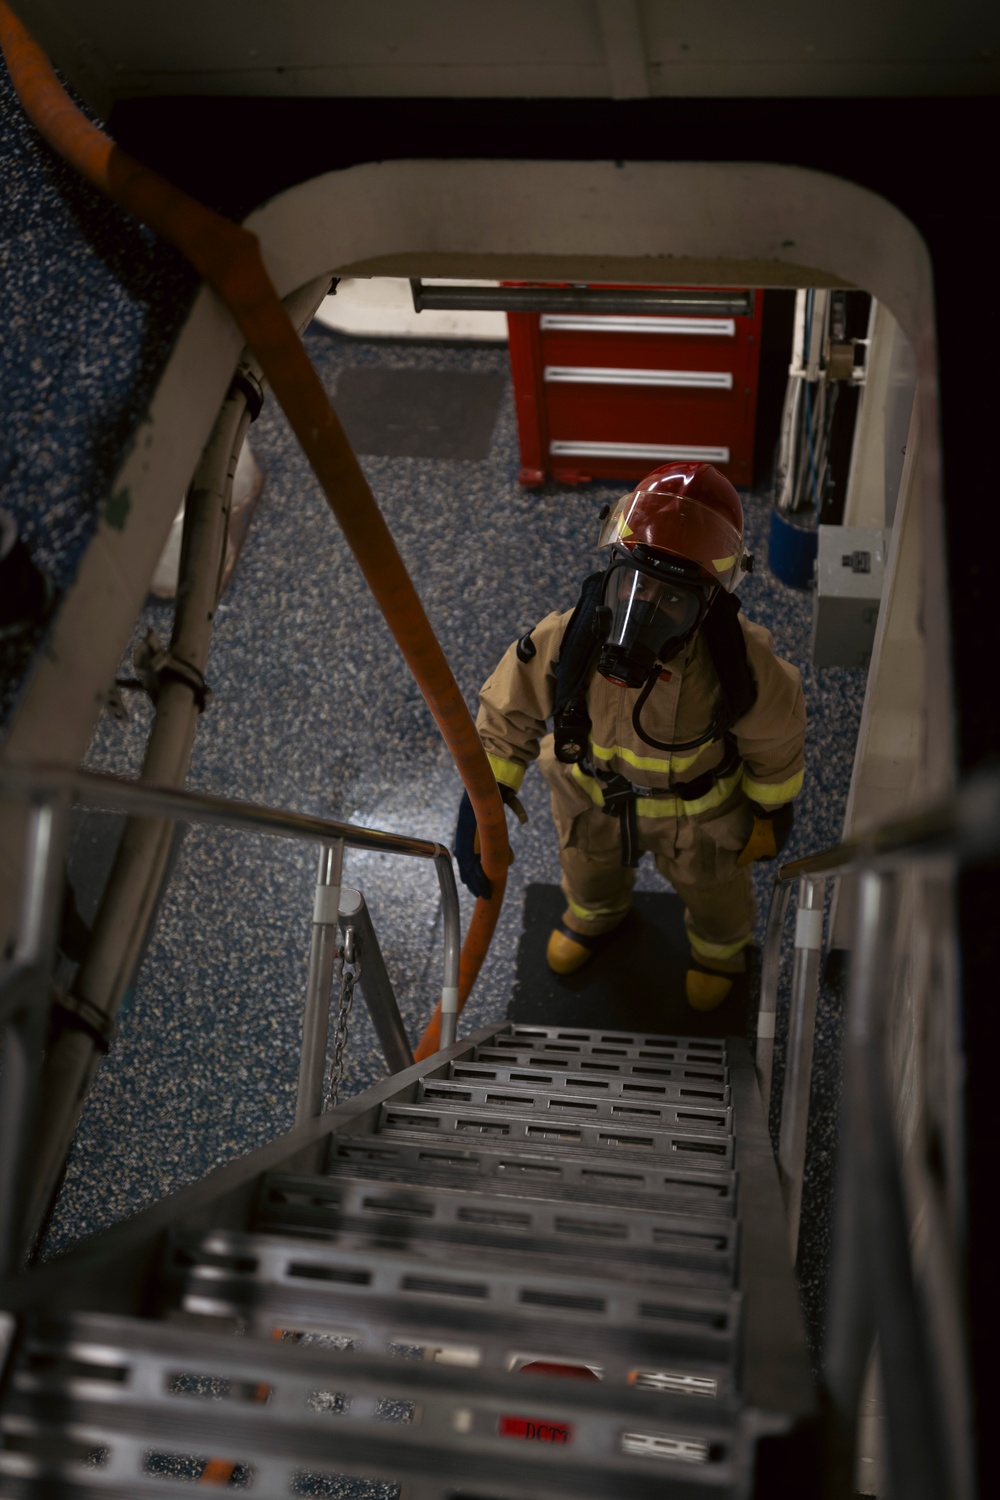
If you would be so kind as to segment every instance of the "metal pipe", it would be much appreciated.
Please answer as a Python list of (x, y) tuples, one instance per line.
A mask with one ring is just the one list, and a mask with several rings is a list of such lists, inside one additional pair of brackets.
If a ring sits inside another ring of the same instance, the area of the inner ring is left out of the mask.
[[(236, 386), (223, 405), (198, 466), (186, 505), (177, 599), (169, 656), (185, 666), (184, 676), (162, 678), (157, 694), (154, 717), (143, 758), (142, 777), (158, 783), (183, 784), (203, 703), (196, 686), (207, 665), (221, 566), (224, 559), (233, 476), (250, 418), (245, 393)], [(73, 993), (109, 1021), (116, 1015), (139, 958), (157, 903), (170, 856), (172, 830), (169, 823), (131, 815), (127, 821), (94, 922), (85, 958), (73, 984)], [(79, 1029), (57, 1031), (46, 1056), (43, 1075), (43, 1102), (36, 1169), (38, 1218), (46, 1212), (101, 1055), (91, 1036)]]
[(823, 926), (824, 880), (802, 879), (799, 886), (795, 936), (794, 963), (778, 1153), (778, 1168), (786, 1208), (792, 1263), (797, 1259), (802, 1190), (805, 1166), (815, 1025)]
[(340, 912), (341, 924), (349, 923), (354, 927), (356, 949), (361, 965), (360, 989), (380, 1042), (391, 1074), (413, 1065), (413, 1056), (367, 904), (361, 892), (351, 888), (344, 888), (341, 895)]
[(0, 792), (27, 795), (64, 790), (75, 803), (104, 809), (286, 837), (326, 841), (343, 838), (346, 847), (438, 860), (442, 856), (450, 862), (452, 856), (441, 844), (310, 815), (282, 810), (212, 794), (158, 785), (54, 765), (16, 766), (8, 763), (0, 765)]
[(322, 1113), (332, 983), (337, 950), (337, 930), (340, 905), (344, 848), (343, 839), (336, 839), (321, 846), (315, 892), (308, 976), (303, 1026), (303, 1037), (298, 1080), (295, 1124), (299, 1125)]
[(782, 938), (791, 892), (790, 883), (776, 880), (773, 885), (763, 947), (755, 1061), (765, 1120), (769, 1119), (772, 1081), (774, 1043)]
[(459, 1009), (459, 975), (461, 944), (460, 915), (456, 882), (451, 855), (443, 850), (435, 859), (435, 866), (441, 891), (444, 929), (444, 968), (441, 1001), (441, 1026), (440, 1039), (442, 1047), (450, 1046), (456, 1040)]
[(725, 316), (753, 316), (754, 291), (714, 291), (651, 289), (615, 289), (574, 286), (492, 287), (427, 285), (418, 279), (410, 279), (414, 311), (447, 310), (603, 314), (647, 314)]
[[(216, 603), (220, 564), (224, 554), (233, 475), (250, 417), (242, 390), (235, 389), (222, 408), (198, 468), (186, 505), (180, 571), (170, 655), (198, 674), (193, 680), (165, 678), (158, 689), (155, 713), (143, 759), (141, 775), (144, 780), (170, 785), (184, 782), (201, 706), (194, 682), (206, 669)], [(116, 1012), (134, 967), (159, 890), (169, 854), (171, 831), (160, 822), (129, 818), (93, 927), (87, 954), (73, 988), (78, 994), (107, 1015)]]
[(52, 955), (59, 915), (64, 856), (68, 833), (69, 800), (62, 793), (32, 808), (28, 822), (22, 909), (15, 949), (4, 986), (11, 1000), (3, 1031), (3, 1065), (0, 1074), (0, 1278), (15, 1272), (32, 1234), (33, 1221), (26, 1211), (31, 1188), (28, 1143), (34, 1139), (38, 1120), (39, 1078), (49, 1011)]

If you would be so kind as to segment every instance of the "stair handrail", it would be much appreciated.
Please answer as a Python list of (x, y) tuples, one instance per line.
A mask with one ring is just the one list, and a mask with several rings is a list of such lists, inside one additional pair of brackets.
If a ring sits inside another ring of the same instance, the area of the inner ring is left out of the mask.
[[(329, 867), (313, 913), (314, 939), (318, 928), (335, 933), (340, 889), (340, 854), (344, 847), (426, 859), (434, 864), (442, 899), (443, 923), (442, 1047), (453, 1043), (457, 1029), (461, 935), (459, 904), (451, 852), (441, 843), (205, 792), (166, 786), (57, 764), (0, 762), (0, 796), (28, 803), (27, 854), (17, 937), (13, 956), (0, 975), (0, 1013), (5, 1063), (0, 1089), (0, 1276), (15, 1266), (26, 1222), (34, 1217), (26, 1207), (29, 1191), (25, 1147), (33, 1138), (41, 1060), (49, 1008), (53, 949), (57, 928), (70, 808), (73, 804), (144, 817), (188, 822), (318, 843)], [(318, 993), (311, 957), (306, 1027)], [(397, 1031), (405, 1037), (396, 1011)]]
[(447, 860), (450, 867), (453, 857), (445, 846), (434, 841), (378, 830), (319, 816), (231, 798), (221, 794), (174, 787), (110, 774), (46, 763), (18, 764), (0, 761), (0, 794), (40, 800), (65, 793), (78, 805), (112, 811), (219, 826), (305, 840), (342, 838), (347, 846), (373, 851)]
[(763, 945), (756, 1053), (756, 1065), (765, 1111), (769, 1110), (773, 1059), (774, 1021), (776, 1011), (781, 944), (793, 883), (817, 884), (827, 878), (872, 869), (894, 869), (918, 859), (946, 856), (965, 861), (991, 857), (1000, 849), (1000, 765), (989, 764), (970, 773), (954, 793), (901, 818), (895, 818), (808, 855), (781, 864), (775, 873)]

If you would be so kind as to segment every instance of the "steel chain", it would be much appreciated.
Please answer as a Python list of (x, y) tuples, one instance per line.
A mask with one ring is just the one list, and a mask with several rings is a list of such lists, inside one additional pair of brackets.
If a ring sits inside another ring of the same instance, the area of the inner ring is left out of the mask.
[(355, 947), (355, 933), (353, 927), (347, 927), (344, 946), (341, 951), (340, 972), (340, 992), (337, 1018), (335, 1028), (333, 1053), (323, 1106), (324, 1112), (337, 1108), (344, 1065), (344, 1053), (349, 1035), (349, 1024), (355, 989), (361, 977), (361, 963)]

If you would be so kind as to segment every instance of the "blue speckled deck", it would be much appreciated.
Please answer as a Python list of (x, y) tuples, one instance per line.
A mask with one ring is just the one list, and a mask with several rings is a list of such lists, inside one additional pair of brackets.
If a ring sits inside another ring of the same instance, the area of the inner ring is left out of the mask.
[[(289, 1127), (292, 1117), (315, 856), (302, 846), (195, 828), (189, 834), (137, 987), (84, 1116), (49, 1245), (61, 1247)], [(282, 416), (269, 399), (250, 439), (268, 474), (261, 505), (218, 620), (208, 672), (214, 697), (199, 729), (189, 780), (193, 786), (450, 841), (460, 788), (455, 771)], [(482, 462), (368, 458), (363, 465), (470, 703), (504, 648), (550, 609), (572, 605), (579, 581), (593, 565), (598, 510), (621, 486), (520, 488), (514, 408), (508, 380), (491, 452)], [(742, 589), (747, 612), (773, 629), (777, 648), (803, 671), (810, 716), (806, 779), (788, 855), (807, 852), (840, 836), (864, 686), (863, 671), (813, 670), (807, 659), (811, 599), (774, 580), (765, 567), (768, 504), (749, 498), (746, 524), (760, 564)], [(441, 927), (435, 876), (422, 864), (348, 852), (345, 879), (365, 890), (411, 1036), (416, 1039), (438, 995)], [(530, 881), (558, 882), (559, 869), (544, 785), (532, 771), (522, 794), (532, 821), (512, 834), (516, 855), (497, 937), (462, 1024), (471, 1028), (503, 1017), (512, 991), (524, 888)], [(816, 1330), (824, 1270), (837, 1082), (838, 1006), (825, 996), (818, 1027), (816, 1091), (821, 1100), (806, 1191), (801, 1274), (810, 1320)], [(508, 373), (506, 350), (497, 347), (387, 342), (363, 344), (315, 330), (306, 341), (328, 388), (347, 364)], [(105, 718), (91, 748), (90, 764), (135, 774), (149, 721), (148, 704), (132, 695), (133, 721), (124, 728)], [(372, 1028), (362, 1013), (353, 1027), (345, 1093), (366, 1087), (383, 1073)], [(171, 610), (151, 605), (136, 629), (169, 634)], [(756, 867), (760, 937), (770, 886), (768, 869)], [(661, 888), (648, 860), (640, 870), (638, 889)]]
[[(13, 514), (30, 553), (51, 579), (57, 596), (72, 583), (132, 434), (149, 401), (193, 297), (197, 279), (178, 254), (104, 199), (51, 152), (25, 117), (0, 60), (0, 505)], [(39, 629), (0, 651), (0, 727), (7, 720), (41, 637)]]
[[(137, 987), (84, 1116), (48, 1248), (63, 1247), (287, 1128), (292, 1114), (315, 855), (295, 845), (193, 829), (188, 837)], [(208, 673), (215, 693), (198, 735), (190, 779), (195, 786), (450, 840), (459, 788), (447, 755), (283, 419), (269, 401), (251, 437), (269, 476), (262, 504), (218, 622)], [(177, 256), (108, 204), (53, 156), (25, 120), (0, 63), (0, 318), (0, 502), (13, 513), (33, 555), (61, 592), (71, 584), (131, 435), (152, 393), (192, 298), (195, 280)], [(482, 462), (366, 458), (364, 466), (470, 701), (506, 645), (549, 610), (569, 606), (591, 562), (597, 512), (619, 485), (524, 492), (517, 483), (516, 433), (509, 384), (491, 451)], [(758, 568), (742, 590), (747, 611), (774, 630), (777, 648), (803, 669), (810, 712), (807, 778), (790, 855), (834, 841), (840, 832), (865, 681), (858, 671), (813, 671), (806, 660), (811, 603)], [(352, 853), (346, 877), (365, 889), (413, 1038), (435, 1002), (440, 975), (440, 913), (433, 873), (423, 866)], [(839, 1002), (825, 991), (821, 1005), (800, 1275), (814, 1335), (819, 1326), (838, 1088)], [(531, 825), (513, 832), (517, 855), (495, 944), (465, 1017), (470, 1027), (503, 1017), (511, 993), (524, 887), (560, 878), (544, 789), (536, 773), (524, 785)], [(357, 343), (315, 331), (308, 344), (330, 388), (345, 365), (507, 373), (506, 352), (493, 346)], [(149, 721), (149, 705), (135, 699), (129, 727), (102, 722), (90, 752), (91, 764), (136, 773)], [(345, 1093), (365, 1088), (383, 1071), (372, 1030), (362, 1013), (354, 1026)], [(0, 660), (0, 723), (10, 711), (39, 638), (37, 631)], [(761, 560), (766, 547), (767, 505), (750, 500), (747, 529)], [(136, 627), (169, 635), (171, 610), (154, 605)], [(770, 876), (755, 871), (762, 923)], [(647, 861), (637, 888), (658, 888)]]

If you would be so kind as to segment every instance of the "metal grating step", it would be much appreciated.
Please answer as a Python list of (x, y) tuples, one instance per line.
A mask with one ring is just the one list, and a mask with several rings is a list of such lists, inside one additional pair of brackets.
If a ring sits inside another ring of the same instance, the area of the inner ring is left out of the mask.
[(732, 1126), (731, 1110), (724, 1104), (707, 1104), (697, 1101), (680, 1103), (650, 1096), (643, 1085), (642, 1095), (607, 1096), (605, 1080), (597, 1081), (591, 1090), (587, 1084), (540, 1090), (528, 1089), (522, 1084), (497, 1085), (488, 1080), (432, 1078), (420, 1081), (415, 1100), (417, 1104), (428, 1103), (432, 1106), (460, 1104), (476, 1111), (517, 1111), (522, 1114), (546, 1115), (550, 1118), (581, 1115), (594, 1119), (629, 1124), (654, 1125), (658, 1128), (716, 1134), (730, 1134)]
[(734, 1368), (738, 1345), (740, 1295), (733, 1290), (629, 1283), (592, 1274), (491, 1267), (478, 1257), (467, 1263), (420, 1264), (406, 1252), (368, 1247), (355, 1253), (319, 1243), (260, 1234), (215, 1231), (204, 1235), (181, 1231), (173, 1240), (163, 1278), (168, 1307), (239, 1321), (267, 1306), (271, 1315), (294, 1320), (271, 1326), (339, 1330), (354, 1308), (387, 1324), (428, 1319), (436, 1326), (464, 1332), (484, 1321), (486, 1327), (504, 1331), (512, 1320), (535, 1312), (552, 1324), (581, 1324), (594, 1357), (609, 1329), (631, 1330), (635, 1336), (654, 1335), (661, 1350)]
[[(684, 1077), (659, 1079), (631, 1072), (623, 1075), (616, 1065), (597, 1064), (599, 1072), (575, 1071), (553, 1071), (548, 1068), (462, 1061), (450, 1064), (446, 1080), (483, 1086), (496, 1085), (531, 1088), (538, 1095), (565, 1093), (588, 1097), (664, 1101), (708, 1107), (729, 1106), (730, 1089), (721, 1068), (718, 1078), (692, 1080)], [(664, 1075), (676, 1070), (664, 1068)]]
[(428, 1500), (453, 1497), (601, 1496), (635, 1500), (744, 1494), (749, 1444), (740, 1419), (712, 1404), (637, 1388), (615, 1388), (583, 1380), (555, 1380), (366, 1355), (283, 1341), (227, 1337), (130, 1319), (80, 1315), (63, 1319), (32, 1319), (27, 1326), (2, 1417), (0, 1494), (14, 1495), (40, 1483), (61, 1496), (175, 1495), (177, 1478), (197, 1479), (211, 1461), (216, 1481), (269, 1497), (350, 1492), (343, 1481), (361, 1479)]
[(485, 1046), (508, 1055), (512, 1052), (574, 1056), (597, 1060), (690, 1066), (719, 1066), (725, 1064), (726, 1044), (722, 1041), (614, 1032), (588, 1032), (554, 1028), (511, 1025), (508, 1029), (497, 1033)]
[(429, 1246), (439, 1246), (446, 1255), (459, 1246), (464, 1259), (471, 1251), (504, 1252), (519, 1257), (548, 1258), (572, 1267), (595, 1260), (610, 1274), (664, 1280), (676, 1275), (697, 1277), (699, 1284), (732, 1285), (736, 1271), (737, 1229), (733, 1222), (706, 1223), (704, 1219), (631, 1209), (589, 1209), (523, 1198), (517, 1203), (494, 1195), (412, 1185), (376, 1188), (370, 1183), (275, 1174), (264, 1181), (254, 1227), (264, 1232), (309, 1235), (350, 1249), (365, 1235), (384, 1246), (399, 1245), (425, 1255)]
[(814, 1412), (771, 1152), (746, 1044), (510, 1024), (471, 1039), (253, 1154), (18, 1281), (0, 1404), (0, 1497), (116, 1500), (177, 1495), (179, 1480), (247, 1489), (255, 1497), (322, 1495), (344, 1500), (685, 1500), (710, 1494), (748, 1500), (759, 1478), (758, 1441), (800, 1434)]
[(503, 1144), (486, 1142), (433, 1146), (423, 1141), (410, 1142), (394, 1136), (334, 1137), (325, 1170), (331, 1175), (343, 1174), (375, 1181), (392, 1181), (448, 1187), (467, 1185), (470, 1189), (488, 1185), (490, 1192), (515, 1198), (530, 1197), (578, 1203), (608, 1204), (730, 1218), (736, 1213), (737, 1183), (735, 1173), (684, 1165), (652, 1165), (645, 1162), (555, 1158), (533, 1150), (508, 1151)]
[(548, 1071), (562, 1069), (598, 1076), (635, 1076), (641, 1078), (702, 1081), (713, 1083), (728, 1081), (728, 1069), (724, 1062), (683, 1059), (675, 1062), (674, 1054), (628, 1055), (628, 1049), (609, 1057), (606, 1050), (596, 1058), (580, 1046), (567, 1048), (556, 1042), (537, 1049), (528, 1049), (519, 1043), (513, 1042), (507, 1046), (488, 1044), (475, 1048), (469, 1060), (473, 1063), (504, 1067), (529, 1068)]
[(405, 1134), (410, 1138), (435, 1134), (438, 1138), (491, 1137), (504, 1139), (509, 1149), (522, 1145), (543, 1150), (552, 1148), (564, 1153), (585, 1150), (596, 1158), (621, 1158), (620, 1153), (643, 1153), (728, 1170), (733, 1164), (733, 1139), (720, 1128), (669, 1130), (650, 1126), (632, 1129), (626, 1123), (552, 1120), (539, 1116), (494, 1113), (472, 1106), (451, 1108), (389, 1103), (381, 1107), (378, 1134)]

